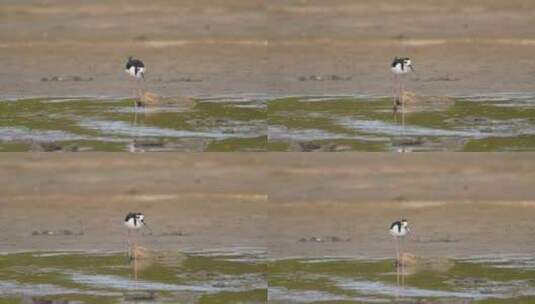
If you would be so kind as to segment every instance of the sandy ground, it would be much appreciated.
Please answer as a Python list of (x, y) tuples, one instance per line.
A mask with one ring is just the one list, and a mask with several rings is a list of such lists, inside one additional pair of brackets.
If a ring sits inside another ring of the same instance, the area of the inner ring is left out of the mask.
[[(532, 92), (535, 73), (535, 2), (528, 0), (468, 0), (434, 1), (414, 0), (352, 1), (348, 0), (254, 1), (247, 0), (219, 1), (168, 0), (142, 1), (28, 1), (3, 1), (0, 5), (0, 96), (14, 98), (37, 96), (104, 96), (125, 97), (131, 95), (131, 87), (122, 71), (125, 58), (130, 55), (142, 58), (148, 66), (147, 88), (161, 94), (199, 96), (247, 94), (285, 95), (356, 94), (392, 95), (392, 79), (388, 66), (394, 55), (413, 57), (417, 72), (406, 79), (406, 87), (421, 94), (469, 95), (502, 92)], [(91, 81), (41, 81), (42, 78), (74, 75)], [(301, 81), (302, 77), (316, 76), (328, 78), (335, 74), (339, 80)]]
[[(147, 223), (153, 231), (153, 235), (140, 236), (140, 245), (159, 250), (175, 250), (241, 247), (265, 247), (266, 202), (268, 198), (260, 188), (263, 179), (262, 170), (265, 161), (257, 154), (228, 154), (224, 156), (216, 154), (150, 154), (137, 156), (128, 154), (103, 153), (78, 156), (66, 154), (55, 156), (43, 154), (2, 154), (0, 179), (3, 186), (0, 201), (0, 251), (77, 249), (90, 250), (124, 250), (127, 232), (122, 222), (128, 211), (143, 211), (146, 215)], [(32, 236), (33, 231), (59, 231), (67, 229), (75, 233), (79, 232), (82, 223), (84, 235)], [(184, 236), (171, 236), (181, 232)]]
[[(405, 79), (405, 87), (420, 94), (455, 95), (468, 95), (491, 94), (498, 92), (532, 92), (535, 75), (534, 41), (535, 3), (531, 1), (426, 1), (422, 0), (400, 1), (378, 1), (303, 1), (279, 8), (280, 14), (275, 17), (282, 33), (270, 41), (270, 73), (272, 81), (271, 91), (284, 95), (291, 93), (300, 95), (351, 94), (393, 95), (393, 77), (388, 67), (394, 56), (412, 57), (416, 72)], [(340, 80), (302, 81), (298, 78), (312, 75), (321, 76), (337, 75)]]
[[(368, 256), (378, 257), (391, 256), (394, 248), (394, 242), (388, 233), (389, 223), (404, 216), (410, 221), (412, 232), (405, 249), (413, 254), (431, 256), (458, 256), (492, 254), (532, 254), (535, 249), (532, 235), (535, 225), (531, 219), (535, 214), (535, 191), (532, 186), (535, 179), (533, 154), (440, 154), (418, 154), (404, 155), (377, 153), (364, 154), (312, 155), (293, 154), (289, 159), (280, 155), (277, 169), (272, 172), (282, 186), (270, 192), (269, 221), (270, 235), (268, 248), (271, 257), (306, 256)], [(313, 237), (322, 238), (325, 242), (300, 242), (302, 238), (309, 239)], [(332, 242), (332, 237), (336, 237), (342, 241)]]
[[(150, 1), (32, 1), (4, 1), (0, 6), (1, 25), (0, 36), (0, 64), (4, 65), (0, 77), (0, 95), (10, 97), (47, 96), (97, 96), (128, 97), (132, 96), (132, 86), (123, 70), (128, 56), (140, 57), (147, 66), (147, 89), (165, 95), (179, 95), (208, 96), (234, 94), (248, 94), (262, 92), (261, 85), (266, 82), (262, 64), (265, 57), (265, 38), (261, 37), (264, 30), (262, 26), (264, 17), (258, 8), (260, 1), (240, 1), (235, 4), (222, 1), (164, 0)], [(75, 75), (87, 80), (92, 77), (92, 81), (41, 81), (42, 77), (69, 76)]]
[[(392, 251), (392, 241), (387, 231), (390, 222), (402, 216), (410, 220), (413, 232), (407, 244), (408, 250), (414, 254), (436, 256), (496, 254), (501, 253), (532, 254), (535, 249), (533, 239), (535, 208), (535, 156), (529, 153), (517, 154), (421, 154), (403, 155), (383, 153), (355, 154), (254, 153), (156, 154), (14, 154), (4, 153), (0, 161), (0, 182), (3, 186), (0, 201), (0, 251), (77, 249), (124, 250), (126, 232), (122, 222), (125, 213), (132, 210), (144, 211), (154, 233), (140, 238), (141, 243), (149, 248), (177, 250), (240, 247), (265, 247), (272, 257), (305, 256), (390, 256)], [(80, 222), (85, 235), (32, 236), (33, 231), (80, 230)], [(324, 238), (333, 236), (350, 242), (300, 242), (300, 238)], [(185, 236), (168, 236), (181, 231)]]

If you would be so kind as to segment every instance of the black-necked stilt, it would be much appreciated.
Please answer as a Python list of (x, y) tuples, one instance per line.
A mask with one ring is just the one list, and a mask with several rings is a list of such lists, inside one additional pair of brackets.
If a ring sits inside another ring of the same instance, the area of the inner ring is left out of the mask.
[[(411, 59), (407, 57), (405, 58), (401, 58), (395, 57), (391, 65), (391, 69), (395, 76), (396, 84), (398, 87), (398, 91), (395, 100), (393, 110), (395, 115), (400, 105), (401, 107), (401, 123), (402, 127), (401, 131), (401, 135), (404, 136), (405, 132), (405, 115), (403, 95), (403, 87), (402, 82), (400, 78), (401, 76), (410, 72), (414, 70)], [(402, 147), (400, 151), (403, 152), (406, 150)]]
[(395, 76), (396, 80), (396, 84), (398, 88), (398, 92), (395, 103), (394, 108), (395, 112), (397, 109), (397, 107), (401, 105), (403, 113), (403, 102), (402, 98), (403, 92), (402, 81), (401, 83), (400, 75), (406, 74), (414, 70), (411, 59), (409, 58), (401, 58), (395, 57), (391, 65), (391, 69)]
[(396, 221), (391, 224), (389, 232), (395, 238), (396, 244), (396, 253), (397, 265), (400, 266), (402, 265), (402, 260), (401, 262), (402, 256), (402, 246), (401, 248), (402, 243), (402, 239), (410, 232), (408, 224), (408, 222), (405, 218), (400, 221)]
[(411, 71), (413, 71), (413, 68), (412, 63), (410, 58), (401, 58), (395, 57), (392, 63), (392, 71), (396, 74), (405, 74)]
[(125, 226), (126, 226), (131, 229), (138, 229), (142, 228), (147, 225), (146, 224), (144, 220), (144, 214), (140, 213), (129, 212), (125, 218), (124, 222)]
[[(390, 227), (389, 231), (391, 235), (395, 238), (396, 246), (396, 270), (397, 286), (404, 287), (404, 266), (402, 245), (402, 241), (404, 237), (408, 235), (410, 231), (409, 228), (408, 221), (405, 219), (401, 219), (403, 220), (393, 222)], [(400, 276), (401, 278), (401, 286), (400, 283)], [(398, 296), (396, 292), (396, 299)]]
[(145, 66), (143, 62), (142, 61), (138, 59), (134, 59), (131, 57), (129, 57), (127, 63), (126, 62), (125, 72), (129, 74), (131, 76), (138, 79), (144, 79), (145, 70)]
[[(137, 237), (135, 237), (132, 247), (131, 233), (131, 230), (138, 230), (144, 227), (148, 229), (152, 232), (150, 228), (147, 225), (145, 221), (145, 216), (141, 213), (129, 212), (126, 216), (124, 221), (124, 225), (128, 228), (128, 244), (130, 257), (135, 259), (135, 254)], [(134, 256), (133, 257), (132, 252), (134, 252)]]
[[(132, 57), (129, 57), (127, 62), (125, 66), (125, 72), (129, 75), (135, 80), (138, 81), (140, 80), (144, 81), (145, 77), (146, 68), (144, 64), (141, 60), (137, 59), (133, 59)], [(133, 92), (134, 98), (135, 98), (140, 96), (143, 89), (143, 88), (139, 87), (135, 87)], [(137, 106), (139, 102), (136, 101), (135, 106)]]

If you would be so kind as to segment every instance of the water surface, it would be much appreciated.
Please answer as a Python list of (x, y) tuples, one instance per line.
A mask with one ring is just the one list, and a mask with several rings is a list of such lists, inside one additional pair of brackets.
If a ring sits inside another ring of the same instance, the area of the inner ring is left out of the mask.
[(267, 296), (266, 290), (267, 284), (265, 279), (266, 267), (264, 260), (265, 253), (261, 250), (228, 249), (181, 253), (155, 253), (153, 258), (141, 260), (136, 264), (136, 272), (124, 253), (51, 252), (29, 252), (0, 255), (0, 303), (19, 303), (20, 299), (31, 299), (81, 301), (81, 303), (197, 303), (265, 303)]
[(267, 140), (266, 109), (264, 101), (247, 98), (237, 99), (230, 98), (199, 100), (193, 106), (167, 105), (159, 107), (133, 108), (134, 100), (75, 98), (38, 98), (34, 99), (7, 101), (0, 101), (0, 151), (129, 151), (133, 152), (148, 151), (265, 151)]
[(396, 271), (395, 262), (390, 259), (337, 258), (295, 258), (270, 261), (268, 265), (269, 303), (276, 303), (535, 303), (535, 257), (523, 256), (484, 256), (479, 257), (452, 259), (431, 259), (419, 258), (417, 263), (406, 266), (402, 275)]
[(405, 126), (401, 125), (401, 114), (392, 112), (393, 99), (389, 97), (353, 96), (303, 96), (276, 98), (265, 96), (228, 96), (199, 98), (193, 107), (169, 105), (159, 107), (134, 109), (133, 100), (76, 98), (55, 98), (0, 101), (0, 151), (129, 151), (133, 152), (154, 151), (405, 151), (535, 151), (535, 94), (503, 93), (501, 94), (457, 97), (447, 104), (433, 104), (414, 107), (405, 114)]
[(294, 97), (273, 99), (268, 102), (268, 140), (270, 151), (399, 151), (401, 148), (406, 151), (518, 151), (535, 150), (535, 94), (504, 93), (490, 96), (471, 96), (454, 98), (448, 105), (438, 103), (414, 107), (405, 113), (405, 127), (401, 123), (401, 114), (393, 112), (393, 100), (389, 97), (350, 96)]

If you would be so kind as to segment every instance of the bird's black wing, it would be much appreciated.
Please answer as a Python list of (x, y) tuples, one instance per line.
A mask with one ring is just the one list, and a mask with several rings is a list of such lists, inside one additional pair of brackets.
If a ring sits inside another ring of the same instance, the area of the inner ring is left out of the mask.
[(145, 67), (143, 62), (142, 61), (137, 59), (134, 59), (130, 62), (132, 62), (132, 66), (133, 64), (134, 66), (139, 68), (140, 67)]
[[(401, 227), (401, 223), (400, 221), (396, 221), (392, 223), (390, 229), (392, 229), (397, 226), (400, 227)], [(399, 231), (399, 228), (398, 229)]]
[(403, 65), (404, 62), (402, 58), (399, 58), (395, 57), (393, 61), (391, 66), (394, 67), (399, 64)]
[(135, 218), (136, 214), (131, 212), (130, 212), (126, 215), (125, 220), (125, 222), (130, 220), (131, 218)]

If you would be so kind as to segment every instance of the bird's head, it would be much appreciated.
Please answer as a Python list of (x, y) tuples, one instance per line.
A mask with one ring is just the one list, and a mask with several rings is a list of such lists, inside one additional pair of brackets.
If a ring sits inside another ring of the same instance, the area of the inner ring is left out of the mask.
[(404, 227), (408, 227), (408, 221), (406, 219), (402, 219), (401, 222), (401, 223), (403, 226)]
[(143, 227), (144, 227), (149, 230), (150, 234), (152, 234), (152, 230), (147, 224), (144, 220), (144, 215), (142, 214), (140, 214), (138, 218), (139, 220), (143, 225)]
[(409, 69), (410, 68), (411, 71), (414, 71), (414, 66), (413, 68), (412, 62), (410, 58), (404, 58), (403, 60), (405, 67), (406, 65)]

